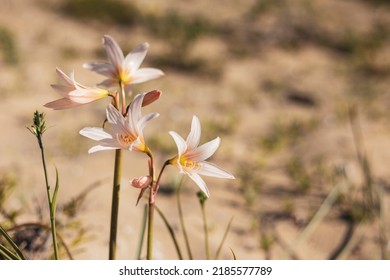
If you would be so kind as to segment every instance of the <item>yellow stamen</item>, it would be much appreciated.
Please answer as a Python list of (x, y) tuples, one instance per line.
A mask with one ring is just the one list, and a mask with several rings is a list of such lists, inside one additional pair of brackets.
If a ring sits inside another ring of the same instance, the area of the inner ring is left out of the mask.
[(190, 170), (198, 170), (200, 168), (200, 164), (198, 162), (194, 161), (187, 160), (185, 156), (181, 156), (179, 161), (181, 166), (185, 169)]

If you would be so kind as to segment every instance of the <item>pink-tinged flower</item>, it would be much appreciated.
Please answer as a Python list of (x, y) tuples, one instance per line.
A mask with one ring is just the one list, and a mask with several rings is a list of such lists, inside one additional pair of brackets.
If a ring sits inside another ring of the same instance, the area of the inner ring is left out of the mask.
[(152, 113), (144, 116), (141, 115), (141, 109), (144, 97), (147, 94), (138, 94), (134, 99), (129, 108), (128, 117), (126, 118), (111, 104), (106, 108), (107, 115), (107, 119), (111, 129), (106, 129), (94, 127), (88, 127), (81, 130), (80, 134), (95, 141), (99, 141), (101, 144), (93, 147), (87, 152), (91, 153), (103, 150), (122, 149), (147, 153), (149, 152), (149, 150), (145, 143), (143, 135), (143, 130), (147, 123), (149, 121), (155, 118), (160, 114), (156, 113)]
[(63, 71), (58, 68), (56, 68), (57, 75), (66, 83), (62, 85), (51, 85), (55, 90), (63, 96), (63, 98), (50, 102), (44, 105), (44, 106), (55, 110), (59, 110), (71, 108), (83, 105), (105, 97), (109, 96), (109, 91), (95, 87), (87, 87), (82, 85), (75, 81), (74, 76), (73, 70), (68, 77)]
[(109, 63), (103, 62), (95, 62), (85, 63), (83, 66), (88, 69), (109, 78), (98, 84), (108, 87), (122, 83), (125, 85), (135, 84), (144, 82), (161, 77), (165, 74), (161, 70), (153, 68), (139, 68), (146, 55), (149, 45), (148, 43), (141, 44), (137, 47), (125, 57), (121, 49), (112, 37), (105, 35), (103, 38), (103, 43)]
[(227, 172), (215, 165), (206, 161), (205, 160), (212, 156), (218, 148), (221, 141), (219, 137), (198, 147), (201, 134), (201, 128), (199, 120), (196, 116), (193, 116), (191, 130), (186, 140), (185, 140), (173, 130), (169, 132), (176, 144), (178, 149), (178, 155), (169, 161), (178, 168), (180, 172), (188, 175), (198, 186), (207, 197), (209, 196), (209, 191), (206, 184), (199, 175), (230, 179), (236, 179), (233, 175)]
[(143, 189), (149, 186), (152, 181), (152, 180), (151, 176), (140, 176), (140, 177), (132, 179), (130, 182), (131, 185), (136, 188)]

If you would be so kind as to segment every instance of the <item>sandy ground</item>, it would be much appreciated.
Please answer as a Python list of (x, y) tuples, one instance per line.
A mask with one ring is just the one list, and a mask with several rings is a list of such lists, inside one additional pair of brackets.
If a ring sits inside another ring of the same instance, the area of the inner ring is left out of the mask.
[[(388, 208), (389, 177), (388, 173), (390, 124), (388, 120), (390, 57), (388, 30), (381, 31), (377, 26), (389, 26), (390, 16), (389, 6), (368, 5), (367, 1), (278, 1), (281, 5), (270, 5), (258, 16), (250, 16), (257, 4), (271, 1), (224, 1), (223, 5), (211, 8), (209, 1), (130, 1), (145, 13), (160, 16), (173, 10), (185, 18), (201, 16), (214, 25), (226, 27), (220, 33), (202, 36), (193, 41), (185, 54), (202, 62), (200, 70), (185, 70), (159, 64), (165, 74), (163, 78), (133, 87), (136, 93), (158, 88), (164, 93), (162, 99), (147, 108), (145, 112), (157, 111), (162, 115), (145, 130), (146, 139), (167, 152), (155, 152), (159, 167), (176, 149), (167, 131), (173, 130), (184, 136), (188, 133), (192, 116), (196, 113), (203, 125), (203, 143), (221, 135), (222, 143), (213, 161), (238, 177), (233, 181), (206, 178), (212, 195), (206, 205), (212, 251), (216, 250), (229, 220), (233, 217), (233, 222), (220, 258), (231, 259), (230, 246), (239, 259), (291, 258), (310, 259), (327, 259), (341, 243), (349, 226), (342, 212), (350, 206), (348, 199), (360, 191), (364, 178), (356, 157), (356, 151), (346, 108), (353, 103), (359, 108), (358, 125), (363, 133), (364, 146), (370, 161), (373, 181), (383, 189), (381, 215), (357, 223), (349, 249), (339, 258), (356, 259), (378, 259), (389, 253)], [(45, 137), (51, 180), (54, 180), (54, 165), (59, 169), (61, 182), (60, 203), (64, 203), (89, 186), (96, 186), (88, 195), (79, 216), (90, 238), (74, 249), (76, 259), (106, 259), (110, 213), (113, 152), (104, 152), (88, 155), (86, 150), (95, 143), (77, 134), (84, 126), (98, 126), (103, 122), (107, 99), (68, 111), (50, 111), (42, 105), (59, 97), (49, 86), (57, 81), (55, 66), (67, 72), (75, 70), (77, 80), (86, 85), (96, 84), (102, 78), (82, 68), (84, 62), (97, 60), (103, 34), (111, 34), (126, 51), (147, 40), (151, 47), (143, 65), (153, 67), (161, 59), (176, 61), (181, 46), (170, 36), (156, 36), (141, 24), (128, 27), (87, 19), (79, 20), (61, 13), (62, 0), (1, 0), (0, 25), (12, 34), (19, 61), (11, 65), (0, 59), (0, 89), (3, 100), (0, 104), (2, 132), (0, 136), (0, 172), (16, 174), (18, 185), (5, 207), (24, 210), (20, 222), (35, 220), (36, 204), (45, 209), (44, 183), (38, 147), (33, 136), (27, 130), (35, 110), (45, 111), (48, 127)], [(144, 203), (135, 206), (138, 191), (128, 186), (129, 179), (147, 173), (145, 156), (126, 152), (122, 182), (118, 244), (118, 259), (134, 259)], [(201, 211), (195, 196), (198, 188), (187, 179), (182, 195), (184, 215), (195, 258), (205, 259)], [(286, 255), (287, 248), (295, 243), (329, 193), (340, 181), (333, 170), (345, 167), (349, 188), (311, 233), (296, 249), (293, 256)], [(176, 259), (176, 255), (168, 233), (161, 219), (156, 219), (155, 249), (154, 256), (158, 259)], [(184, 251), (184, 242), (180, 228), (175, 195), (160, 193), (157, 204), (171, 222)], [(171, 167), (163, 177), (163, 186), (181, 179)], [(371, 47), (367, 42), (374, 31), (379, 30), (378, 46)], [(373, 69), (374, 73), (359, 72), (358, 67)], [(301, 190), (305, 180), (310, 180), (308, 191)], [(298, 159), (293, 172), (289, 166)], [(382, 232), (382, 246), (378, 235)]]

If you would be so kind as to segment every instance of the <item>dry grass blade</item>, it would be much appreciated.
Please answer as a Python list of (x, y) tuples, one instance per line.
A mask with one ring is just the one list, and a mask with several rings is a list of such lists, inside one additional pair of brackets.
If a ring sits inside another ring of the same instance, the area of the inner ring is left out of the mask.
[(231, 226), (233, 219), (233, 217), (232, 217), (229, 222), (225, 231), (223, 237), (219, 246), (216, 252), (215, 259), (216, 260), (218, 259), (222, 248), (224, 243), (225, 243), (226, 238)]

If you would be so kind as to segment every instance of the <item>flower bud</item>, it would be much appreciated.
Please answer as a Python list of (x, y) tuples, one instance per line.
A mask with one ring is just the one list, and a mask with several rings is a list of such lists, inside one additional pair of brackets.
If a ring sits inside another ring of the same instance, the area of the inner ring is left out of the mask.
[(151, 176), (140, 176), (140, 177), (132, 179), (130, 182), (131, 185), (136, 188), (143, 189), (149, 186), (152, 180)]
[(142, 104), (142, 107), (146, 106), (150, 104), (159, 99), (162, 93), (160, 90), (153, 90), (145, 94)]

